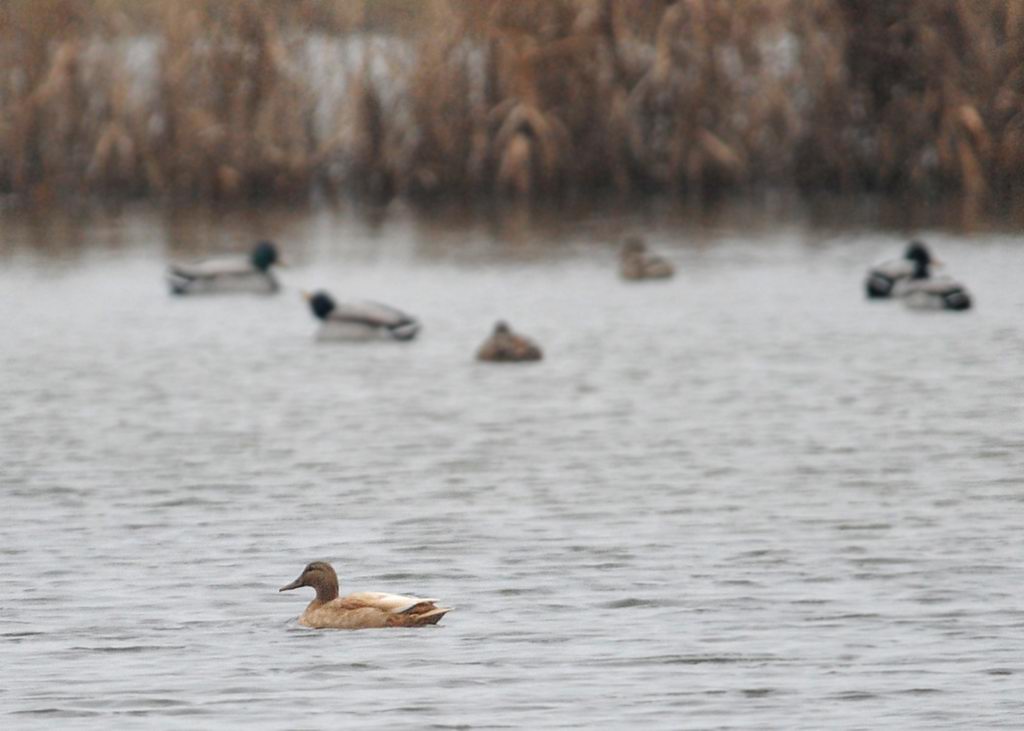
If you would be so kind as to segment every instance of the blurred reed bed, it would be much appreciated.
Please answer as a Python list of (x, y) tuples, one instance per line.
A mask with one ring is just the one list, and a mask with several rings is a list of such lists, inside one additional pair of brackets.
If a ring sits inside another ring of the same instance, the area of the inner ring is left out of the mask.
[(666, 192), (682, 196), (703, 196), (768, 187), (961, 195), (977, 203), (1013, 194), (1024, 179), (1024, 0), (674, 0), (4, 0), (0, 5), (0, 191), (45, 200), (70, 194), (236, 199), (357, 193), (378, 199), (493, 196), (546, 197), (597, 190)]

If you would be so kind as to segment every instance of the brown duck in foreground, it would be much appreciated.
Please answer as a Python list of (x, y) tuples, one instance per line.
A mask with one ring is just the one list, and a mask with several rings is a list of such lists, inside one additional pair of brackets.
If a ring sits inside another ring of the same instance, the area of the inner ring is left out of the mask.
[(493, 333), (481, 346), (477, 351), (477, 360), (492, 362), (515, 362), (538, 361), (542, 359), (542, 351), (533, 341), (512, 331), (510, 327), (503, 321), (499, 321), (495, 326)]
[(641, 238), (634, 236), (627, 238), (620, 253), (620, 273), (623, 278), (629, 280), (660, 279), (671, 278), (674, 274), (674, 267), (670, 262), (661, 256), (648, 251), (646, 244)]
[(307, 565), (300, 576), (293, 582), (281, 588), (281, 592), (307, 586), (315, 588), (316, 596), (299, 618), (299, 624), (313, 628), (357, 629), (391, 627), (416, 627), (436, 624), (451, 608), (437, 607), (436, 600), (376, 592), (361, 592), (339, 597), (339, 581), (333, 567), (325, 562), (317, 561)]

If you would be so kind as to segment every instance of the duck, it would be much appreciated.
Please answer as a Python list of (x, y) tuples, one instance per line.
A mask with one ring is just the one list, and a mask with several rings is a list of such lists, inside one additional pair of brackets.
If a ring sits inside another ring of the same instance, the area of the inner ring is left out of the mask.
[(671, 278), (675, 271), (673, 265), (665, 258), (648, 250), (645, 242), (640, 237), (632, 236), (626, 239), (620, 252), (620, 273), (623, 278), (629, 280), (660, 279)]
[(906, 306), (915, 309), (929, 309), (959, 311), (969, 310), (972, 306), (972, 297), (962, 284), (948, 277), (941, 277), (918, 280), (910, 280), (901, 296)]
[(909, 277), (900, 281), (894, 289), (908, 307), (916, 309), (932, 309), (962, 311), (970, 309), (973, 300), (964, 285), (948, 276), (932, 277), (931, 266), (934, 260), (926, 248), (922, 247), (912, 252), (913, 269)]
[(478, 360), (489, 362), (516, 362), (539, 361), (543, 356), (541, 349), (531, 340), (512, 331), (508, 324), (503, 321), (497, 322), (491, 335), (479, 348), (476, 356)]
[(932, 263), (939, 264), (938, 260), (933, 258), (927, 246), (919, 240), (913, 240), (907, 245), (901, 258), (884, 261), (870, 268), (865, 281), (865, 290), (868, 298), (887, 298), (899, 296), (901, 288), (914, 272), (918, 262), (923, 261), (926, 267)]
[(323, 323), (317, 336), (318, 340), (359, 341), (384, 338), (402, 341), (410, 341), (416, 337), (420, 329), (420, 323), (410, 315), (390, 306), (373, 302), (354, 302), (338, 304), (330, 294), (322, 290), (314, 293), (303, 293), (314, 316)]
[(227, 256), (170, 265), (166, 276), (172, 293), (178, 295), (227, 292), (274, 293), (279, 290), (279, 285), (271, 269), (276, 265), (283, 265), (279, 252), (275, 244), (269, 241), (259, 241), (248, 255)]
[(377, 592), (361, 592), (339, 597), (339, 580), (333, 567), (325, 561), (314, 561), (306, 566), (296, 580), (280, 588), (279, 593), (305, 587), (312, 587), (317, 594), (298, 619), (300, 625), (316, 629), (362, 629), (392, 627), (418, 627), (437, 624), (453, 608), (436, 606), (439, 600)]

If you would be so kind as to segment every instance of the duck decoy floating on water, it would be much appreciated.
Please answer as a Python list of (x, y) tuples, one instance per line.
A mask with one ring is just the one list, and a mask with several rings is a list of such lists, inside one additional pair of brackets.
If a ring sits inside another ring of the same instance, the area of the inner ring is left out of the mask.
[(420, 324), (415, 318), (395, 308), (375, 302), (359, 302), (337, 303), (329, 293), (322, 291), (311, 294), (304, 293), (312, 312), (322, 323), (317, 336), (318, 340), (360, 341), (385, 338), (401, 341), (408, 341), (414, 339), (420, 330)]
[(167, 277), (172, 293), (180, 295), (188, 294), (242, 292), (247, 293), (275, 293), (280, 287), (271, 269), (276, 265), (281, 265), (281, 258), (276, 245), (268, 241), (261, 241), (255, 245), (249, 255), (224, 256), (187, 263), (172, 264), (168, 270)]
[(901, 298), (909, 308), (965, 310), (971, 307), (971, 298), (965, 287), (948, 276), (933, 276), (932, 266), (942, 263), (936, 259), (926, 245), (919, 241), (912, 241), (907, 246), (901, 259), (887, 261), (870, 269), (865, 285), (868, 298)]
[(339, 582), (336, 572), (330, 564), (319, 560), (307, 565), (297, 579), (278, 591), (282, 592), (308, 586), (316, 590), (316, 596), (299, 618), (299, 624), (312, 628), (359, 629), (393, 627), (417, 627), (437, 624), (444, 615), (452, 609), (435, 605), (438, 600), (376, 592), (361, 592), (339, 597)]
[(671, 278), (674, 274), (674, 267), (667, 259), (648, 250), (644, 240), (636, 236), (632, 236), (626, 239), (620, 252), (620, 273), (623, 278), (629, 280), (660, 279)]
[(902, 294), (902, 299), (907, 306), (916, 309), (936, 309), (962, 311), (970, 309), (972, 305), (971, 296), (963, 285), (948, 277), (937, 277), (939, 278), (909, 279)]
[(942, 309), (958, 311), (966, 310), (971, 307), (971, 298), (964, 285), (947, 276), (932, 277), (931, 266), (934, 261), (927, 249), (923, 247), (912, 252), (913, 269), (909, 277), (899, 283), (895, 290), (908, 307), (919, 309)]
[(477, 352), (477, 359), (481, 361), (496, 362), (519, 362), (538, 361), (542, 359), (542, 351), (532, 340), (516, 333), (503, 321), (499, 321), (495, 326), (492, 334), (480, 347)]
[(927, 268), (933, 263), (940, 263), (932, 257), (931, 252), (925, 244), (916, 240), (907, 245), (901, 258), (888, 260), (875, 265), (869, 269), (865, 283), (866, 295), (870, 298), (887, 298), (901, 295), (901, 287), (914, 273), (920, 262)]

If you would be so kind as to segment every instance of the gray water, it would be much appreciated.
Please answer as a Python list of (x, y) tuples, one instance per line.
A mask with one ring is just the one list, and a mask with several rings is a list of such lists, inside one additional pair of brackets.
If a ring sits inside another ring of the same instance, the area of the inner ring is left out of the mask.
[[(863, 266), (902, 247), (905, 232), (775, 217), (691, 219), (676, 215), (509, 217), (494, 224), (398, 212), (380, 220), (341, 212), (156, 213), (129, 210), (116, 215), (4, 216), (0, 246), (0, 475), (0, 724), (5, 728), (349, 728), (908, 728), (1020, 726), (1024, 709), (1024, 381), (1024, 246), (1014, 233), (922, 231), (977, 297), (970, 313), (922, 313), (861, 298)], [(345, 589), (419, 593), (458, 607), (436, 628), (355, 632), (305, 630), (294, 621), (311, 596), (276, 592), (314, 558), (333, 561)], [(242, 247), (263, 234), (279, 240), (291, 262), (278, 297), (171, 298), (160, 281), (166, 260)], [(298, 292), (321, 285), (340, 297), (381, 299), (419, 315), (426, 327), (415, 344), (323, 344)], [(628, 230), (642, 230), (679, 265), (672, 282), (626, 285), (615, 276), (615, 241)], [(498, 317), (541, 342), (547, 358), (537, 365), (488, 367), (471, 356)]]

